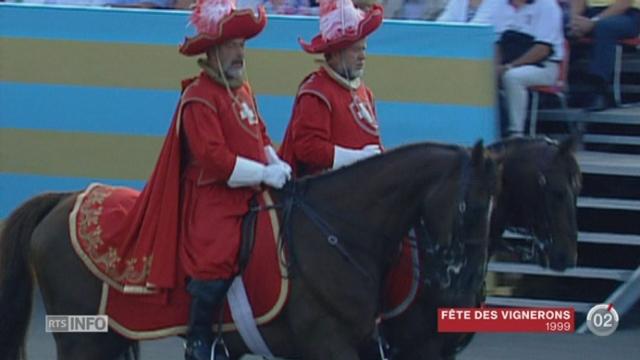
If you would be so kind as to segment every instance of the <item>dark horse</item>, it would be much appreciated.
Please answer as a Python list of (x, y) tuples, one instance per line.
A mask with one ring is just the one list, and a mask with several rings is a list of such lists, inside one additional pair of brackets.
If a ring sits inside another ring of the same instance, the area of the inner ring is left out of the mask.
[[(358, 358), (356, 347), (373, 332), (379, 308), (379, 296), (384, 276), (405, 233), (420, 219), (427, 226), (430, 240), (442, 247), (449, 246), (458, 232), (472, 238), (471, 231), (459, 227), (469, 222), (459, 221), (465, 210), (461, 204), (468, 202), (482, 203), (486, 209), (493, 193), (474, 189), (495, 177), (495, 166), (480, 143), (471, 151), (457, 146), (423, 143), (403, 147), (343, 169), (312, 178), (301, 179), (284, 191), (272, 191), (277, 203), (296, 204), (283, 227), (289, 229), (288, 254), (294, 265), (288, 302), (280, 318), (259, 328), (274, 355), (292, 358), (349, 360)], [(31, 311), (34, 274), (42, 293), (47, 314), (83, 315), (96, 314), (102, 285), (83, 265), (73, 250), (69, 238), (68, 215), (78, 193), (49, 193), (32, 198), (12, 213), (5, 224), (0, 241), (0, 359), (15, 359), (23, 352), (25, 335)], [(111, 332), (98, 334), (54, 333), (59, 359), (112, 359), (124, 356), (137, 343)], [(234, 358), (248, 351), (236, 333), (229, 333), (224, 336)], [(477, 228), (486, 234), (486, 225)]]
[(575, 140), (570, 138), (559, 144), (544, 138), (513, 138), (487, 147), (501, 168), (501, 181), (498, 198), (491, 216), (489, 243), (467, 239), (465, 246), (466, 264), (455, 281), (465, 281), (463, 286), (456, 286), (446, 289), (432, 284), (422, 286), (416, 300), (408, 310), (400, 316), (384, 321), (383, 329), (392, 350), (392, 359), (451, 359), (470, 342), (473, 334), (437, 334), (437, 307), (477, 307), (484, 301), (484, 278), (488, 261), (495, 250), (504, 247), (502, 236), (505, 229), (517, 229), (532, 236), (528, 245), (519, 247), (507, 246), (511, 250), (517, 250), (525, 260), (534, 261), (542, 266), (561, 271), (576, 265), (577, 257), (577, 236), (576, 203), (581, 184), (581, 175), (575, 156)]

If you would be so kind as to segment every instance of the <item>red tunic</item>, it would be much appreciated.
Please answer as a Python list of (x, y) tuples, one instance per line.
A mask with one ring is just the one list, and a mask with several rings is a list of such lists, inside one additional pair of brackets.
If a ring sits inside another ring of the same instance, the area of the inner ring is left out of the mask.
[[(234, 168), (236, 155), (267, 164), (263, 148), (271, 143), (262, 120), (258, 115), (252, 91), (248, 83), (232, 91), (241, 104), (233, 102), (226, 89), (203, 73), (185, 89), (182, 98), (180, 124), (183, 140), (183, 175), (181, 182), (179, 248), (180, 260), (187, 274), (195, 279), (206, 280), (229, 278), (237, 271), (237, 255), (240, 242), (242, 217), (248, 210), (249, 200), (257, 189), (244, 187), (231, 188), (226, 184)], [(242, 102), (249, 107), (243, 112)], [(249, 115), (248, 108), (253, 114)]]
[[(332, 78), (324, 68), (320, 68), (305, 78), (299, 88), (295, 102), (292, 116), (279, 152), (282, 159), (291, 165), (295, 177), (319, 173), (332, 167), (334, 159), (334, 145), (352, 149), (360, 149), (366, 145), (375, 144), (381, 145), (375, 111), (374, 99), (371, 91), (363, 83), (355, 90), (349, 89)], [(359, 102), (364, 105), (372, 116), (372, 124), (360, 112)]]
[[(262, 119), (258, 116), (251, 88), (247, 83), (233, 91), (240, 106), (233, 102), (226, 90), (203, 73), (198, 77), (183, 81), (181, 98), (152, 174), (134, 206), (117, 228), (109, 229), (109, 235), (118, 239), (118, 247), (112, 253), (127, 262), (132, 271), (138, 271), (144, 275), (139, 278), (122, 280), (124, 285), (141, 286), (162, 291), (174, 288), (184, 281), (184, 272), (193, 278), (207, 280), (228, 278), (235, 273), (237, 266), (236, 255), (239, 247), (241, 218), (248, 209), (248, 201), (255, 190), (251, 188), (229, 188), (226, 183), (234, 168), (236, 155), (266, 163), (264, 147), (270, 144)], [(147, 259), (143, 263), (137, 259)], [(241, 106), (246, 103), (244, 111)]]

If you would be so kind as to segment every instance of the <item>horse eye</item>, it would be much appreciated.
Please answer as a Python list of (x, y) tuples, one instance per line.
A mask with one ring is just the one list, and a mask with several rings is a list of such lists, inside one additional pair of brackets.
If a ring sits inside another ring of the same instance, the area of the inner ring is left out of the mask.
[(545, 176), (541, 174), (540, 174), (538, 178), (538, 181), (539, 185), (544, 186), (547, 184), (547, 180)]
[(460, 213), (464, 213), (466, 210), (466, 203), (467, 202), (463, 201), (459, 203), (458, 208), (458, 209)]

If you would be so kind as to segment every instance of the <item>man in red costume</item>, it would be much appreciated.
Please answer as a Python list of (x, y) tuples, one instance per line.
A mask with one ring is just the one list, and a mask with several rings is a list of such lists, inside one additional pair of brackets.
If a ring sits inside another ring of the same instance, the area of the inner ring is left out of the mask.
[[(246, 39), (252, 38), (262, 31), (267, 21), (263, 7), (257, 15), (250, 9), (236, 10), (234, 0), (199, 0), (191, 18), (198, 34), (185, 40), (179, 50), (185, 56), (206, 55), (197, 61), (202, 71), (197, 77), (183, 81), (183, 90), (172, 126), (153, 174), (143, 193), (137, 212), (145, 214), (138, 220), (142, 241), (147, 241), (151, 232), (157, 244), (148, 283), (159, 288), (169, 288), (181, 279), (175, 279), (175, 267), (180, 265), (189, 277), (187, 289), (192, 296), (185, 359), (209, 359), (213, 337), (212, 324), (215, 308), (221, 304), (232, 279), (238, 272), (237, 257), (241, 235), (242, 216), (248, 211), (250, 198), (260, 189), (261, 183), (280, 189), (291, 176), (291, 167), (278, 158), (269, 138), (263, 121), (258, 113), (252, 89), (245, 79), (244, 47)], [(163, 247), (177, 251), (179, 263), (171, 270), (170, 254)], [(155, 257), (156, 253), (168, 261), (164, 263)]]
[(370, 89), (365, 86), (361, 78), (364, 72), (366, 53), (366, 37), (380, 26), (383, 16), (382, 6), (375, 4), (366, 12), (355, 8), (351, 0), (329, 0), (321, 3), (320, 15), (321, 31), (310, 43), (300, 42), (304, 51), (313, 54), (324, 53), (324, 61), (319, 69), (307, 76), (300, 84), (294, 106), (293, 113), (280, 150), (281, 157), (293, 167), (294, 175), (298, 177), (345, 166), (357, 161), (380, 153), (381, 145), (373, 95)]

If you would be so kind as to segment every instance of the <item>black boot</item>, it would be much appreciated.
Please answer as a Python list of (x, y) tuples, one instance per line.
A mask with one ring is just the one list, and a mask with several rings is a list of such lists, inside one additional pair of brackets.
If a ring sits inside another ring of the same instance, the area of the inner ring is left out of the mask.
[[(187, 335), (185, 354), (185, 360), (210, 360), (211, 356), (211, 348), (214, 336), (212, 330), (213, 321), (218, 305), (221, 305), (231, 282), (224, 280), (207, 281), (193, 280), (188, 283), (187, 289), (192, 297)], [(227, 360), (227, 356), (216, 354), (216, 360)]]
[(608, 87), (607, 81), (603, 78), (597, 75), (591, 75), (589, 80), (593, 87), (593, 93), (588, 103), (584, 109), (589, 112), (595, 112), (602, 111), (608, 108), (608, 103), (606, 95)]

